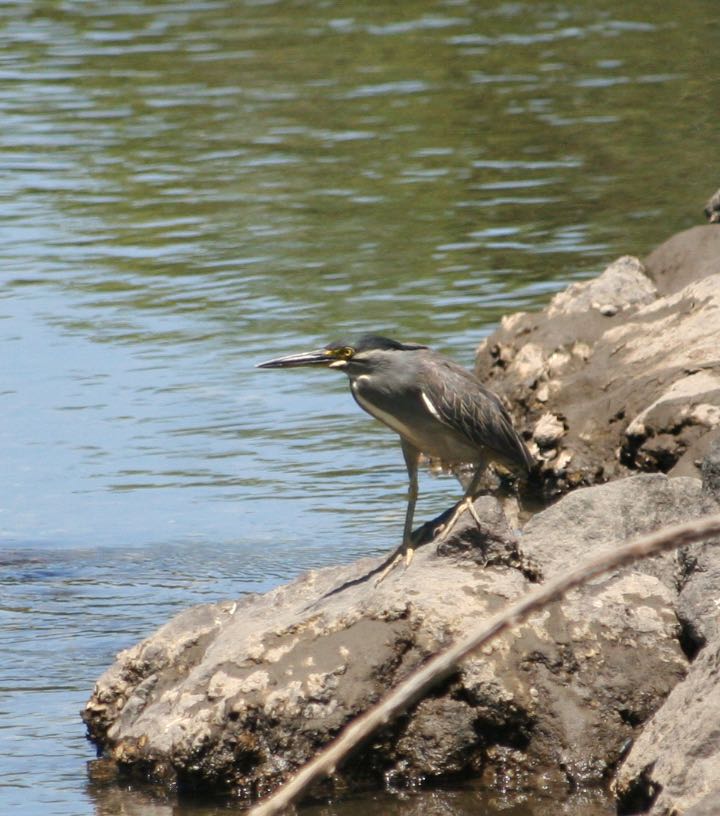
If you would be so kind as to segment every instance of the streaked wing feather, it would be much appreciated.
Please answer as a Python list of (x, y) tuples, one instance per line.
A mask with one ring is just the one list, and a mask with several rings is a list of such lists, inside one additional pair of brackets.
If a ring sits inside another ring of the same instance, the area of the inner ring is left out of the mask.
[(528, 469), (532, 466), (533, 460), (523, 441), (513, 426), (511, 418), (499, 398), (481, 384), (475, 376), (465, 369), (449, 361), (442, 359), (434, 363), (442, 367), (442, 377), (433, 378), (434, 386), (431, 398), (443, 422), (464, 436), (478, 447), (488, 449), (492, 458), (522, 466)]

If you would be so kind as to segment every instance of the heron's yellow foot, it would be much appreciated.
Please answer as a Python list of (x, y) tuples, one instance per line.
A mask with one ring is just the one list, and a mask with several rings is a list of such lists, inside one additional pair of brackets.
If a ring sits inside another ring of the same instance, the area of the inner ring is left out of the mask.
[(414, 548), (410, 542), (406, 544), (401, 545), (375, 581), (375, 586), (379, 585), (392, 570), (396, 567), (404, 560), (406, 569), (409, 567), (414, 555)]
[(375, 586), (378, 586), (385, 578), (403, 559), (403, 552), (399, 551), (394, 557), (387, 565), (380, 574), (375, 581)]
[(447, 537), (463, 513), (469, 511), (476, 523), (480, 526), (481, 521), (474, 507), (473, 498), (467, 497), (459, 503), (449, 521), (439, 527), (437, 532), (436, 539), (441, 542)]
[(467, 508), (470, 513), (478, 526), (481, 527), (482, 525), (481, 521), (474, 506), (474, 501), (470, 498), (466, 499), (467, 504)]

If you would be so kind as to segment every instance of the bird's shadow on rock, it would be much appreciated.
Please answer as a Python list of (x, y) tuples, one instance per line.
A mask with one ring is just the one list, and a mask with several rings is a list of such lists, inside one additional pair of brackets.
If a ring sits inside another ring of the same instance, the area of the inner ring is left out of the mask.
[[(440, 557), (450, 557), (467, 560), (485, 567), (491, 564), (522, 569), (517, 537), (511, 528), (499, 501), (491, 495), (482, 495), (474, 503), (475, 512), (481, 520), (479, 525), (469, 512), (463, 513), (454, 524), (447, 534), (443, 535), (444, 528), (455, 512), (459, 503), (449, 508), (436, 517), (414, 530), (412, 534), (412, 545), (414, 551), (433, 543), (437, 545), (436, 554)], [(344, 582), (323, 594), (305, 609), (314, 609), (325, 600), (353, 587), (363, 584), (376, 577), (384, 579), (384, 573), (390, 570), (397, 561), (399, 569), (404, 556), (404, 547), (401, 545), (375, 567), (359, 576)]]
[[(314, 609), (323, 601), (352, 587), (365, 583), (376, 576), (380, 575), (404, 555), (404, 545), (401, 545), (379, 564), (360, 576), (347, 581), (328, 591), (322, 595), (305, 609), (309, 610)], [(451, 507), (435, 518), (423, 524), (412, 532), (411, 538), (414, 551), (434, 541), (435, 541), (445, 521), (450, 518), (455, 508)]]

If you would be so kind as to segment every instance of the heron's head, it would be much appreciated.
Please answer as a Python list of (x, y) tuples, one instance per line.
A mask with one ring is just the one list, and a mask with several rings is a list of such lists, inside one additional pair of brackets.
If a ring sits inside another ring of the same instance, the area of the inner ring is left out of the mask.
[(424, 345), (412, 343), (405, 344), (382, 336), (367, 334), (354, 341), (343, 341), (330, 343), (323, 348), (277, 358), (257, 365), (258, 368), (284, 368), (316, 365), (341, 370), (350, 375), (358, 375), (372, 370), (386, 360), (389, 354), (428, 348)]

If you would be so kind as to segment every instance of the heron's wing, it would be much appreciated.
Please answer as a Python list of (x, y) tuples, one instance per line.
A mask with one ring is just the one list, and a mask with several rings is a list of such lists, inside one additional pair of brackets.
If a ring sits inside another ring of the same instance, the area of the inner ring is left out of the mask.
[(491, 458), (530, 469), (535, 462), (523, 441), (513, 426), (511, 418), (499, 398), (485, 387), (473, 374), (451, 361), (441, 358), (433, 361), (432, 365), (440, 368), (439, 376), (429, 376), (426, 381), (432, 383), (431, 392), (426, 395), (435, 408), (440, 421), (462, 435), (479, 448), (489, 450)]

